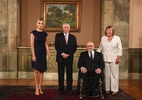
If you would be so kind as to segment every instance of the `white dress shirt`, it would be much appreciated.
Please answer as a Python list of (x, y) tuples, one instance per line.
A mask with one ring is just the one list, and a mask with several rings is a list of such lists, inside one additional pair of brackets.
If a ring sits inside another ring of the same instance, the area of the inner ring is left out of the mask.
[(64, 37), (66, 34), (67, 38), (69, 37), (69, 33), (64, 33)]
[[(64, 33), (64, 37), (66, 34), (65, 40), (66, 40), (66, 44), (67, 44), (69, 36), (69, 33)], [(61, 53), (61, 55), (65, 54), (63, 53), (65, 52)], [(67, 38), (68, 39), (66, 39), (66, 38)]]
[(118, 36), (114, 35), (112, 39), (112, 40), (109, 41), (107, 36), (103, 36), (101, 39), (101, 41), (100, 45), (98, 49), (98, 51), (102, 51), (102, 52), (104, 59), (105, 62), (115, 62), (117, 57), (118, 56), (122, 56), (122, 46), (120, 38)]
[[(92, 53), (92, 59), (94, 59), (94, 53), (95, 53), (94, 50), (93, 51), (90, 51), (88, 52), (89, 57), (91, 57), (91, 53)], [(91, 52), (91, 53), (90, 52)]]
[(66, 44), (68, 43), (68, 38), (69, 34), (67, 32), (66, 34), (64, 33)]

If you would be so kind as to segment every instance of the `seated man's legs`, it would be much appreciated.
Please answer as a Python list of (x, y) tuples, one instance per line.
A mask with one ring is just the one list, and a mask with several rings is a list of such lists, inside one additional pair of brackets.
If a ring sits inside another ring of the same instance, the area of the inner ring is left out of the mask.
[(96, 89), (97, 89), (99, 82), (99, 77), (100, 79), (102, 74), (100, 73), (101, 74), (93, 73), (92, 72), (93, 77), (92, 75), (93, 79), (91, 83), (91, 94), (94, 94)]
[(83, 81), (83, 93), (86, 92), (87, 92), (88, 95), (90, 91), (90, 86), (89, 73), (88, 72), (86, 73), (81, 73)]
[[(92, 72), (82, 73), (81, 73), (83, 81), (83, 92), (87, 92), (88, 96), (91, 92), (91, 96), (93, 94), (95, 94), (95, 90), (97, 89), (99, 82), (99, 77), (100, 79), (102, 74), (99, 74), (95, 73), (95, 71)], [(91, 82), (90, 81), (90, 77), (92, 77)]]

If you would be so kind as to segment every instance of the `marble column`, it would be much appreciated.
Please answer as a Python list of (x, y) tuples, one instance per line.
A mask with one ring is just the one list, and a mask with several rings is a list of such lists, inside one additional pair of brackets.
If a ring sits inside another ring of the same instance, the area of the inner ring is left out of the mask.
[(0, 13), (0, 42), (1, 40), (0, 45), (0, 58), (1, 56), (0, 61), (0, 79), (1, 77), (4, 78), (17, 78), (17, 45), (18, 29), (19, 31), (18, 25), (19, 21), (18, 23), (19, 12), (18, 14), (19, 10), (18, 5), (19, 0), (0, 0), (0, 8), (1, 6)]
[(129, 35), (128, 37), (129, 29), (128, 31), (129, 27), (129, 8), (130, 0), (103, 0), (102, 13), (102, 36), (104, 35), (104, 31), (106, 27), (106, 26), (111, 25), (113, 26), (115, 30), (115, 34), (119, 36), (121, 38), (123, 50), (123, 54), (120, 65), (120, 78), (123, 79), (127, 79), (128, 77), (128, 41), (129, 43), (128, 39)]

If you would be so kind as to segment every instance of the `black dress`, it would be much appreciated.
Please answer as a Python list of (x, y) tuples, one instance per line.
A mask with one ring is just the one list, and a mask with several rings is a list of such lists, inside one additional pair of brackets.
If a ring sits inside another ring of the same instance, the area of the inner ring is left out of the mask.
[(45, 32), (40, 32), (36, 30), (34, 30), (30, 33), (34, 35), (34, 50), (36, 58), (36, 61), (32, 61), (32, 67), (35, 69), (40, 71), (41, 72), (45, 72), (47, 69), (46, 54), (46, 46), (45, 48), (46, 37), (49, 35)]

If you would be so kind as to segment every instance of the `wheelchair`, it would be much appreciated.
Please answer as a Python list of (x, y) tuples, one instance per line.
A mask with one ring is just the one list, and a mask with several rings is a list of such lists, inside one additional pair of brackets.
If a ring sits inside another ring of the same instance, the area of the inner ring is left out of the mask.
[[(102, 74), (100, 78), (99, 79), (99, 80), (96, 91), (94, 92), (97, 92), (98, 96), (96, 97), (94, 97), (90, 95), (84, 95), (83, 92), (83, 84), (82, 86), (83, 82), (83, 79), (81, 77), (81, 71), (79, 71), (78, 74), (77, 89), (77, 93), (79, 94), (79, 98), (82, 99), (87, 98), (88, 99), (92, 99), (99, 98), (103, 100), (104, 98), (104, 75), (102, 71), (101, 75)], [(93, 77), (90, 76), (89, 78), (90, 82), (93, 80)]]

